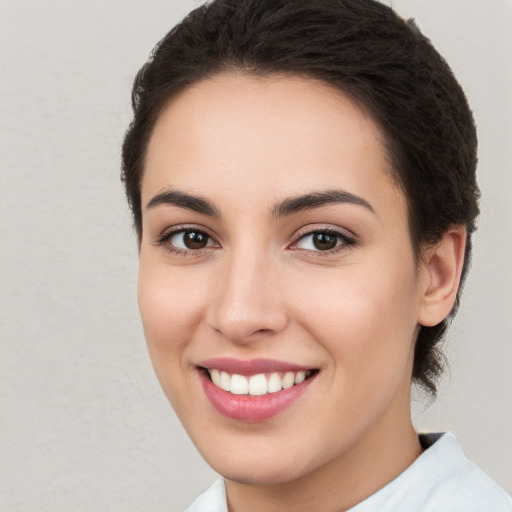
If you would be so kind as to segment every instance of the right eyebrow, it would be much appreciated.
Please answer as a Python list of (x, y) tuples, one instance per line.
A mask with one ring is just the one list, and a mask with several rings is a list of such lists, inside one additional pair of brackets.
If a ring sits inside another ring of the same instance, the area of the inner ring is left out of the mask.
[(169, 190), (158, 194), (152, 198), (146, 206), (146, 209), (151, 209), (161, 205), (171, 205), (176, 206), (214, 217), (219, 217), (220, 213), (214, 205), (206, 199), (199, 196), (195, 196), (175, 190)]

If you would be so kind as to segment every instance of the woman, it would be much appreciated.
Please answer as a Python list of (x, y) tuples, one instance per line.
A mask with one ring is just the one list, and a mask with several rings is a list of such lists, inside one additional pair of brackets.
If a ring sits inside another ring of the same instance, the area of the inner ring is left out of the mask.
[(406, 23), (375, 0), (217, 0), (192, 12), (161, 41), (136, 78), (133, 94), (134, 118), (123, 145), (123, 177), (140, 243), (139, 304), (150, 355), (161, 385), (198, 450), (223, 479), (195, 501), (189, 511), (255, 511), (512, 510), (511, 498), (465, 458), (454, 435), (419, 436), (413, 428), (410, 412), (410, 388), (412, 379), (433, 393), (441, 367), (438, 345), (455, 310), (471, 254), (471, 237), (478, 212), (475, 127), (466, 99), (446, 63), (412, 23)]

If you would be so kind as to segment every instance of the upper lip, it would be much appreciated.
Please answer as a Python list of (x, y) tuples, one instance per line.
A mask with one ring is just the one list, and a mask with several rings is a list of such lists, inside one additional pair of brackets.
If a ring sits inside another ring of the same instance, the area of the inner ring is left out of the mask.
[(199, 362), (197, 366), (208, 369), (215, 369), (228, 373), (248, 376), (262, 373), (285, 372), (291, 371), (294, 372), (312, 370), (312, 368), (293, 363), (270, 359), (260, 358), (248, 360), (243, 360), (232, 358), (227, 358), (221, 357), (219, 358), (210, 358)]

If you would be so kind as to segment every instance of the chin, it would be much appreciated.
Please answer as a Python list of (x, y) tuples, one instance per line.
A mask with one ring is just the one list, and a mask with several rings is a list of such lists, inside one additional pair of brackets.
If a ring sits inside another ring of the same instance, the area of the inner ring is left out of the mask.
[[(279, 446), (260, 445), (248, 436), (243, 450), (233, 444), (228, 453), (213, 453), (209, 450), (200, 450), (207, 463), (218, 473), (228, 480), (250, 485), (275, 485), (284, 484), (302, 477), (310, 471), (306, 463), (307, 457), (302, 450), (295, 450), (291, 447), (283, 450), (285, 443), (281, 443), (281, 451)], [(253, 450), (247, 449), (249, 444), (253, 444)]]
[(244, 464), (242, 460), (229, 465), (222, 463), (216, 467), (212, 465), (213, 469), (227, 479), (242, 484), (257, 486), (264, 486), (285, 484), (295, 480), (303, 476), (297, 469), (291, 470), (291, 468), (283, 467), (274, 460), (266, 464)]

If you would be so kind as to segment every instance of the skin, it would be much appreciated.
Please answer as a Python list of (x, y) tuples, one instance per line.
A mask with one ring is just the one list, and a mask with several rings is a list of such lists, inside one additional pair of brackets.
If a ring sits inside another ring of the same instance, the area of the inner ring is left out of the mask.
[[(464, 229), (452, 228), (437, 246), (426, 248), (422, 259), (415, 259), (408, 229), (406, 199), (390, 175), (382, 135), (377, 125), (343, 94), (315, 81), (294, 77), (222, 74), (188, 88), (165, 107), (150, 139), (142, 184), (143, 234), (141, 242), (138, 300), (150, 355), (162, 388), (198, 449), (211, 466), (225, 478), (230, 511), (292, 510), (329, 512), (348, 509), (378, 490), (408, 467), (422, 451), (410, 417), (410, 391), (414, 345), (420, 325), (435, 325), (449, 313), (456, 293), (463, 255)], [(304, 393), (291, 407), (263, 422), (245, 422), (224, 417), (213, 408), (201, 387), (197, 362), (212, 357), (228, 357), (240, 359), (271, 358), (321, 370)], [(346, 191), (366, 201), (371, 208), (353, 203), (330, 203), (277, 218), (271, 214), (274, 205), (292, 196), (334, 189)], [(218, 209), (218, 217), (169, 204), (145, 207), (157, 195), (171, 190), (205, 198)], [(208, 233), (208, 246), (200, 250), (172, 251), (184, 241), (179, 235), (158, 244), (162, 234), (182, 225)], [(350, 245), (339, 238), (335, 253), (317, 250), (307, 232), (329, 228), (337, 230), (356, 241)]]

